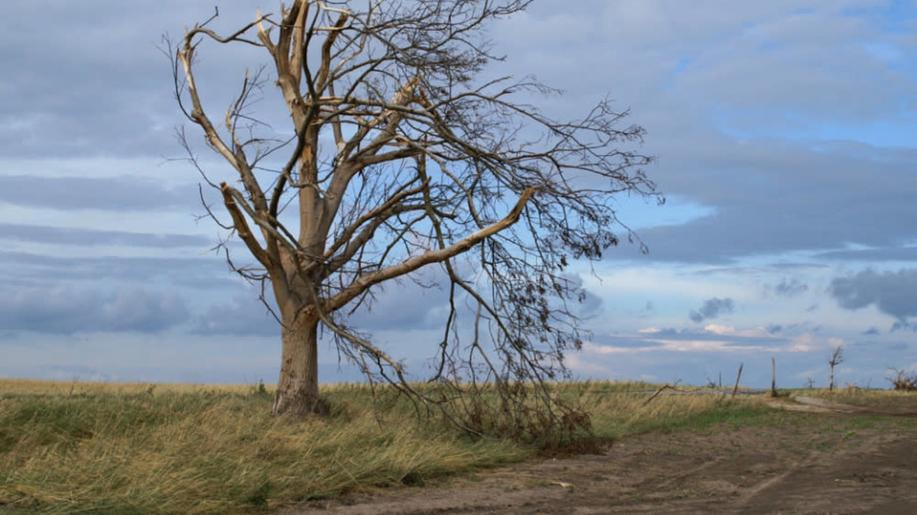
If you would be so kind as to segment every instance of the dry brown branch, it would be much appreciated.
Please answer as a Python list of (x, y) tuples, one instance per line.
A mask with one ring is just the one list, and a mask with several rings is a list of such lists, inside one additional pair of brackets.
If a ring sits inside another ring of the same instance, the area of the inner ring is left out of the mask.
[(674, 385), (666, 384), (656, 390), (643, 404), (643, 407), (647, 405), (664, 391), (669, 390), (677, 391), (677, 389)]
[(737, 375), (734, 387), (732, 393), (731, 397), (733, 398), (737, 395), (743, 370), (744, 364), (741, 362), (737, 371)]

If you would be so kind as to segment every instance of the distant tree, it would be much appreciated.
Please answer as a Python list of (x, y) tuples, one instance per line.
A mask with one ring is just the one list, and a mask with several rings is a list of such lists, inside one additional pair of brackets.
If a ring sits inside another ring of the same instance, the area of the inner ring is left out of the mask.
[[(488, 22), (523, 11), (531, 0), (429, 0), (360, 2), (361, 10), (342, 1), (296, 0), (276, 17), (266, 14), (224, 36), (210, 28), (218, 14), (190, 29), (173, 48), (175, 91), (181, 110), (202, 132), (207, 144), (231, 166), (238, 180), (210, 185), (218, 189), (232, 222), (223, 224), (244, 242), (257, 264), (233, 267), (245, 277), (270, 284), (282, 329), (282, 360), (273, 413), (303, 414), (323, 410), (318, 387), (318, 335), (322, 326), (334, 337), (338, 349), (374, 381), (384, 381), (429, 409), (437, 409), (470, 430), (479, 430), (480, 406), (462, 400), (481, 390), (497, 392), (498, 417), (518, 431), (529, 431), (533, 413), (548, 426), (573, 416), (549, 391), (547, 381), (564, 375), (563, 352), (581, 347), (581, 334), (567, 301), (581, 300), (584, 292), (565, 270), (571, 259), (599, 259), (604, 250), (632, 232), (618, 222), (612, 199), (617, 194), (659, 195), (641, 169), (651, 158), (618, 145), (639, 142), (645, 132), (637, 125), (621, 126), (627, 114), (602, 101), (579, 120), (558, 122), (519, 100), (518, 96), (555, 93), (531, 79), (481, 78), (482, 73), (500, 70), (481, 33)], [(348, 315), (369, 302), (380, 285), (430, 266), (440, 267), (450, 306), (440, 340), (429, 342), (436, 355), (428, 386), (417, 387), (399, 360), (348, 325)], [(263, 49), (271, 65), (243, 76), (240, 91), (219, 120), (211, 118), (195, 70), (197, 53), (204, 41)], [(292, 123), (289, 129), (268, 126), (258, 119), (254, 102), (268, 81), (275, 84)], [(186, 139), (182, 139), (193, 163), (203, 172)]]
[(828, 361), (828, 364), (830, 373), (829, 380), (829, 391), (833, 391), (836, 387), (835, 374), (835, 370), (837, 366), (844, 362), (844, 358), (843, 347), (839, 345), (834, 348), (834, 349)]

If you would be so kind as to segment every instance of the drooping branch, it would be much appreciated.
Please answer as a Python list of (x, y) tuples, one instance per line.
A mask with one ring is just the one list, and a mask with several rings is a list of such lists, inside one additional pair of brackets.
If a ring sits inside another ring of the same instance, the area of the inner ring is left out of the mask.
[(529, 188), (523, 192), (513, 209), (503, 219), (452, 244), (447, 247), (428, 251), (381, 270), (357, 278), (351, 286), (325, 302), (325, 311), (333, 311), (342, 307), (354, 298), (370, 287), (384, 281), (408, 274), (428, 264), (441, 262), (467, 251), (482, 241), (504, 230), (517, 222), (527, 203), (534, 193), (534, 189)]

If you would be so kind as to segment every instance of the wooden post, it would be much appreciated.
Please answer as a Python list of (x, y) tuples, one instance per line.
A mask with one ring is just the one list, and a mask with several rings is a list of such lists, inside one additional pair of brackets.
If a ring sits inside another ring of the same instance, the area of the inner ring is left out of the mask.
[(771, 360), (772, 362), (772, 376), (771, 393), (771, 397), (777, 397), (776, 382), (776, 366), (775, 357), (772, 356)]
[(740, 363), (737, 374), (735, 385), (732, 394), (732, 398), (734, 398), (737, 393), (743, 369), (744, 364)]

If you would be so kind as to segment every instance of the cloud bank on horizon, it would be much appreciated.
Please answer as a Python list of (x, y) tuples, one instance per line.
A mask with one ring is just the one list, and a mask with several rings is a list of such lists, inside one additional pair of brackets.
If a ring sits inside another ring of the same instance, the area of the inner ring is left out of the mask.
[[(489, 30), (496, 51), (509, 57), (493, 75), (534, 75), (564, 94), (533, 100), (555, 117), (579, 115), (607, 96), (649, 131), (642, 150), (659, 158), (648, 171), (670, 201), (662, 207), (623, 197), (618, 211), (650, 249), (648, 256), (625, 242), (592, 267), (579, 263), (575, 269), (589, 293), (581, 312), (594, 337), (567, 361), (577, 377), (704, 382), (743, 363), (752, 385), (769, 381), (769, 358), (776, 355), (782, 384), (824, 383), (829, 349), (845, 344), (848, 356), (838, 380), (880, 386), (889, 367), (917, 369), (917, 2), (905, 0), (777, 0), (762, 2), (647, 0), (585, 0), (572, 7), (559, 1), (541, 0), (523, 15), (499, 22)], [(169, 64), (158, 49), (162, 33), (176, 34), (212, 13), (212, 6), (175, 0), (131, 4), (104, 0), (91, 12), (61, 1), (49, 10), (30, 1), (5, 6), (11, 19), (42, 20), (42, 29), (24, 22), (0, 34), (0, 53), (8, 71), (0, 79), (0, 258), (0, 375), (54, 378), (195, 381), (273, 381), (279, 357), (278, 327), (256, 290), (230, 275), (221, 256), (208, 250), (226, 234), (202, 220), (196, 172), (184, 161), (173, 132), (182, 122), (172, 99)], [(387, 346), (405, 351), (421, 367), (439, 338), (438, 320), (446, 302), (443, 292), (408, 281), (378, 291), (373, 309), (355, 315), (356, 324)], [(205, 87), (229, 98), (245, 66), (257, 63), (258, 53), (233, 54), (213, 47), (203, 57)], [(234, 28), (277, 3), (249, 1), (223, 6), (218, 28)], [(321, 372), (325, 381), (356, 379), (356, 373), (325, 347)], [(204, 165), (219, 178), (228, 171), (203, 151)], [(268, 91), (262, 105), (269, 108), (275, 92)]]

